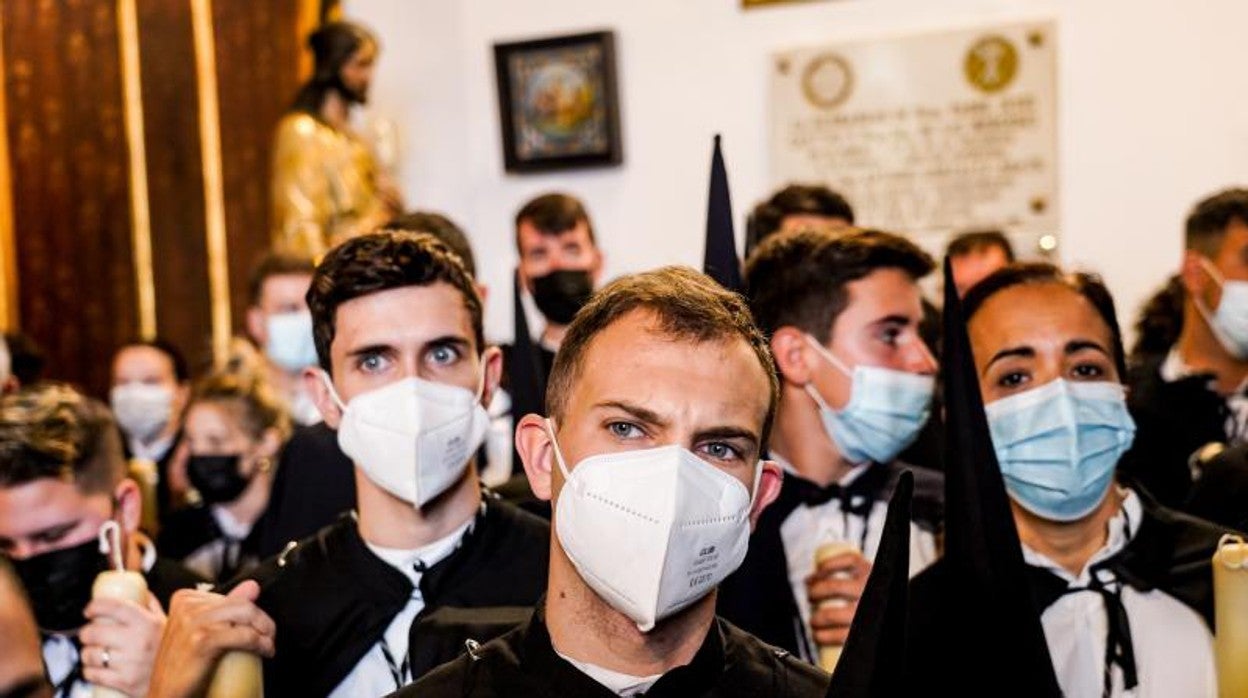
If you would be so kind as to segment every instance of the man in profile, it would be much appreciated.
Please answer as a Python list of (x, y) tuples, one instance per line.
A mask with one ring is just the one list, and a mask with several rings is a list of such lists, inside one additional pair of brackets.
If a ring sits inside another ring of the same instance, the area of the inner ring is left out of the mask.
[(289, 112), (279, 122), (275, 139), (272, 182), (273, 232), (275, 247), (319, 258), (328, 248), (352, 236), (374, 230), (402, 210), (399, 191), (378, 166), (373, 152), (349, 126), (351, 107), (366, 102), (379, 46), (375, 36), (362, 26), (348, 22), (332, 22), (321, 27), (307, 39), (314, 56), (314, 74), (300, 90)]

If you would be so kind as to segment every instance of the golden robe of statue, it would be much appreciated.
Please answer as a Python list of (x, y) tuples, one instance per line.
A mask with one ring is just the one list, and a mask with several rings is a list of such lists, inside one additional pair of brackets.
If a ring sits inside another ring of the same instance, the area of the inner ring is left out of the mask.
[(272, 182), (273, 224), (273, 243), (279, 249), (306, 254), (318, 259), (332, 246), (352, 236), (372, 231), (389, 220), (394, 213), (380, 194), (379, 171), (371, 149), (357, 135), (333, 127), (304, 112), (292, 112), (283, 117), (278, 126), (275, 139)]

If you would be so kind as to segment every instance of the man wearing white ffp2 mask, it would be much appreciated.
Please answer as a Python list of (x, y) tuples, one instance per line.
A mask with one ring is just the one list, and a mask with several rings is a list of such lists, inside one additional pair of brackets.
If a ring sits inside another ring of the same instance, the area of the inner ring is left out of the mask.
[(776, 495), (782, 475), (777, 465), (762, 458), (776, 397), (774, 370), (764, 339), (752, 323), (742, 300), (691, 269), (670, 267), (617, 280), (601, 290), (573, 319), (551, 372), (548, 396), (550, 419), (532, 413), (520, 420), (515, 441), (535, 496), (553, 501), (554, 527), (546, 601), (523, 626), (415, 683), (399, 695), (530, 696), (739, 695), (824, 696), (827, 677), (715, 617), (717, 583), (737, 566), (745, 553), (749, 529)]
[[(356, 237), (331, 250), (316, 270), (308, 298), (320, 364), (302, 375), (329, 429), (337, 430), (339, 445), (354, 463), (355, 516), (343, 518), (253, 572), (262, 589), (257, 604), (277, 625), (276, 653), (264, 669), (268, 694), (341, 696), (387, 695), (455, 655), (471, 635), (449, 629), (441, 613), (533, 605), (545, 588), (549, 525), (483, 492), (477, 478), (477, 452), (489, 421), (482, 406), (497, 388), (502, 365), (498, 349), (484, 346), (480, 296), (458, 257), (428, 234), (384, 232)], [(281, 465), (296, 474), (304, 463), (295, 460)]]
[[(888, 233), (803, 231), (762, 243), (748, 261), (746, 272), (750, 309), (769, 340), (780, 376), (781, 393), (770, 454), (788, 470), (779, 498), (752, 538), (752, 550), (738, 571), (726, 580), (719, 596), (719, 613), (752, 634), (813, 662), (823, 648), (843, 645), (882, 536), (888, 501), (901, 474), (914, 463), (915, 483), (909, 571), (916, 573), (937, 558), (936, 534), (941, 524), (943, 482), (921, 447), (902, 456), (927, 426), (932, 407), (936, 363), (919, 332), (924, 310), (918, 280), (933, 269), (932, 259), (911, 242)], [(783, 560), (784, 572), (777, 574), (776, 558)]]

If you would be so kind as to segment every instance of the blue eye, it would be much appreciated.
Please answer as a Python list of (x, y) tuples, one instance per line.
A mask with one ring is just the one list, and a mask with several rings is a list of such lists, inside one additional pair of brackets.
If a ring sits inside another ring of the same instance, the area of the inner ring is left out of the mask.
[(708, 444), (704, 447), (704, 451), (710, 456), (718, 460), (730, 460), (742, 458), (741, 452), (736, 448), (724, 442), (713, 442)]
[(460, 358), (460, 352), (455, 348), (449, 345), (441, 345), (432, 348), (429, 353), (429, 358), (434, 364), (442, 366), (453, 364)]
[(357, 364), (358, 368), (366, 373), (377, 373), (383, 371), (388, 365), (388, 360), (382, 355), (378, 353), (371, 353), (363, 355), (358, 359)]
[(606, 426), (613, 436), (620, 439), (632, 439), (639, 438), (644, 435), (640, 428), (636, 425), (628, 422), (612, 422)]

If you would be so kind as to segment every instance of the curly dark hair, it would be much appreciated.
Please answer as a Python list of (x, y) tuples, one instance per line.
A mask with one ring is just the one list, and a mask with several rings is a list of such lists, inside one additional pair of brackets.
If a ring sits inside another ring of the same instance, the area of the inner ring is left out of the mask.
[(454, 252), (460, 256), (463, 263), (470, 275), (476, 277), (476, 268), (475, 257), (465, 232), (453, 221), (444, 215), (431, 211), (412, 211), (398, 216), (382, 226), (382, 230), (405, 231), (431, 234), (445, 244)]
[(1129, 357), (1131, 363), (1139, 363), (1151, 356), (1166, 354), (1178, 340), (1183, 326), (1183, 309), (1186, 296), (1186, 290), (1179, 275), (1174, 275), (1146, 301), (1141, 310), (1135, 324), (1137, 338)]
[(316, 268), (306, 299), (313, 319), (313, 333), (320, 366), (332, 374), (330, 349), (335, 333), (335, 316), (339, 306), (352, 299), (388, 290), (410, 286), (427, 286), (437, 282), (448, 283), (459, 291), (471, 318), (477, 352), (485, 349), (482, 316), (482, 303), (472, 279), (458, 255), (431, 234), (402, 231), (381, 231), (353, 238), (330, 250)]

